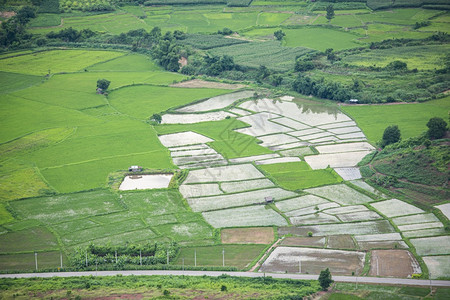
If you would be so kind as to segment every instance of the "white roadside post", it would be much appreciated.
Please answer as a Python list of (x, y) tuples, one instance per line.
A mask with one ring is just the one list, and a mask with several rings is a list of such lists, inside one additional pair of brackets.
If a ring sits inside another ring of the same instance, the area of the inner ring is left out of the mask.
[(225, 256), (225, 251), (224, 248), (222, 252), (223, 260), (223, 267), (225, 267), (225, 259), (224, 254)]
[(194, 265), (196, 268), (197, 264), (197, 259), (196, 250), (194, 250)]
[(62, 270), (63, 266), (63, 259), (62, 252), (60, 252), (60, 267)]
[(301, 274), (302, 273), (301, 264), (301, 257), (299, 257), (299, 273)]
[(37, 254), (37, 253), (38, 252), (33, 253), (35, 254), (35, 266), (37, 272), (38, 269)]

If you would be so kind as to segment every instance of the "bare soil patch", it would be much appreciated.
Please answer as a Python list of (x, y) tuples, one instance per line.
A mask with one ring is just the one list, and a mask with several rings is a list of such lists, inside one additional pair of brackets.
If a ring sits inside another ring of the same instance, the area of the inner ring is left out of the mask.
[(319, 247), (323, 247), (325, 243), (325, 238), (323, 237), (287, 237), (282, 241), (281, 245), (286, 246), (306, 246)]
[(421, 272), (419, 264), (410, 252), (406, 250), (373, 250), (371, 258), (369, 275), (373, 276), (406, 277), (413, 275), (412, 274)]
[(192, 79), (194, 80), (185, 81), (170, 85), (172, 87), (193, 88), (209, 88), (228, 89), (233, 90), (243, 88), (246, 86), (242, 84), (231, 84), (216, 82), (200, 80), (201, 79)]
[(274, 231), (272, 227), (255, 227), (253, 228), (238, 228), (224, 229), (221, 231), (221, 235), (222, 243), (227, 244), (271, 244), (274, 239)]
[(358, 274), (362, 271), (364, 264), (365, 253), (361, 252), (311, 248), (289, 247), (277, 247), (262, 265), (259, 272), (277, 272), (298, 273), (301, 268), (301, 273), (314, 274), (319, 274), (322, 269), (329, 268), (332, 274), (341, 275), (349, 275), (356, 271)]
[(339, 235), (335, 236), (329, 236), (328, 241), (328, 248), (339, 249), (355, 249), (356, 247), (354, 242), (351, 236), (349, 235)]

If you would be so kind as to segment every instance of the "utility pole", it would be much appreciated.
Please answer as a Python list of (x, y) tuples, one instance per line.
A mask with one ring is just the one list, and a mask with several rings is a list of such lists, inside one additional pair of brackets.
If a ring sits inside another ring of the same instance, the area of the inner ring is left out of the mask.
[(38, 252), (33, 253), (35, 254), (35, 266), (37, 272), (38, 269), (37, 254), (37, 253)]
[(224, 248), (222, 252), (223, 260), (223, 268), (225, 265), (225, 255), (224, 257), (225, 253), (225, 251)]
[(429, 276), (430, 286), (430, 293), (432, 296), (432, 285), (431, 276), (432, 276), (431, 272), (429, 272)]

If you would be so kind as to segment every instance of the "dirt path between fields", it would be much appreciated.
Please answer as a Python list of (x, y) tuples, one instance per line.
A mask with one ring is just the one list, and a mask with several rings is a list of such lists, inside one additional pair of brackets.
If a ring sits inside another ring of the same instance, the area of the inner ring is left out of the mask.
[(285, 238), (283, 237), (281, 238), (279, 238), (264, 254), (260, 259), (249, 271), (249, 272), (253, 272), (259, 268), (263, 262), (263, 261), (266, 257), (267, 254), (271, 252), (273, 248), (277, 247), (280, 242)]

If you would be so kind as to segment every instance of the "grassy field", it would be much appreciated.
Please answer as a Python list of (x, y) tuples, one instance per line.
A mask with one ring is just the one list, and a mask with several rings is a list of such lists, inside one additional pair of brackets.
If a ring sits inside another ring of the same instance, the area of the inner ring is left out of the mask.
[(433, 47), (425, 46), (418, 46), (395, 48), (391, 49), (375, 50), (368, 52), (344, 57), (343, 62), (359, 66), (365, 66), (386, 67), (391, 62), (395, 60), (400, 60), (407, 63), (408, 68), (412, 69), (416, 68), (420, 70), (427, 70), (440, 69), (444, 63), (445, 59), (445, 55), (450, 49), (450, 45), (437, 45)]
[(303, 281), (266, 278), (246, 278), (223, 276), (217, 277), (164, 276), (124, 276), (98, 277), (94, 278), (88, 277), (73, 278), (21, 279), (2, 279), (0, 283), (11, 288), (0, 290), (0, 298), (16, 298), (22, 299), (38, 298), (44, 294), (54, 298), (62, 298), (77, 297), (83, 298), (119, 297), (123, 296), (137, 298), (174, 298), (178, 299), (211, 298), (221, 297), (243, 299), (252, 298), (273, 299), (301, 297), (315, 293), (320, 288), (317, 281)]
[(194, 265), (195, 261), (195, 252), (197, 259), (197, 266), (222, 266), (223, 259), (222, 252), (224, 249), (225, 253), (225, 266), (234, 266), (240, 269), (247, 267), (255, 259), (262, 253), (266, 246), (264, 245), (221, 245), (223, 246), (203, 247), (194, 247), (182, 249), (175, 264), (181, 265), (183, 258), (186, 265)]
[[(290, 47), (303, 47), (310, 48), (321, 51), (325, 51), (328, 48), (332, 48), (338, 50), (357, 47), (359, 44), (356, 40), (358, 36), (341, 31), (317, 27), (304, 27), (306, 28), (290, 29), (283, 29), (286, 35), (284, 45)], [(264, 29), (256, 29), (245, 33), (245, 36), (257, 38), (260, 37), (269, 36), (273, 35), (273, 32), (281, 28), (272, 28), (268, 29), (262, 28)]]
[(286, 189), (295, 191), (295, 190), (342, 182), (342, 180), (332, 169), (316, 170), (311, 170), (307, 163), (303, 162), (295, 162), (293, 163), (270, 164), (257, 166), (261, 169), (275, 180), (277, 184)]
[(369, 140), (369, 141), (376, 142), (380, 140), (386, 127), (392, 125), (398, 125), (403, 139), (419, 135), (427, 130), (426, 124), (431, 117), (442, 117), (445, 121), (448, 117), (448, 110), (450, 106), (450, 97), (444, 98), (423, 103), (414, 104), (384, 105), (356, 106), (342, 106), (343, 111), (347, 113), (353, 118), (361, 128)]
[(111, 105), (119, 111), (133, 118), (147, 119), (155, 113), (159, 113), (169, 109), (188, 104), (194, 101), (203, 99), (215, 96), (229, 92), (229, 90), (198, 89), (192, 88), (175, 88), (155, 86), (134, 86), (132, 87), (123, 88), (110, 94), (108, 98)]
[(35, 54), (19, 56), (0, 61), (0, 70), (8, 72), (15, 72), (33, 75), (38, 75), (42, 76), (48, 74), (53, 74), (61, 72), (74, 72), (82, 70), (90, 65), (124, 55), (124, 53), (108, 51), (96, 51), (74, 50), (54, 50), (35, 53)]

